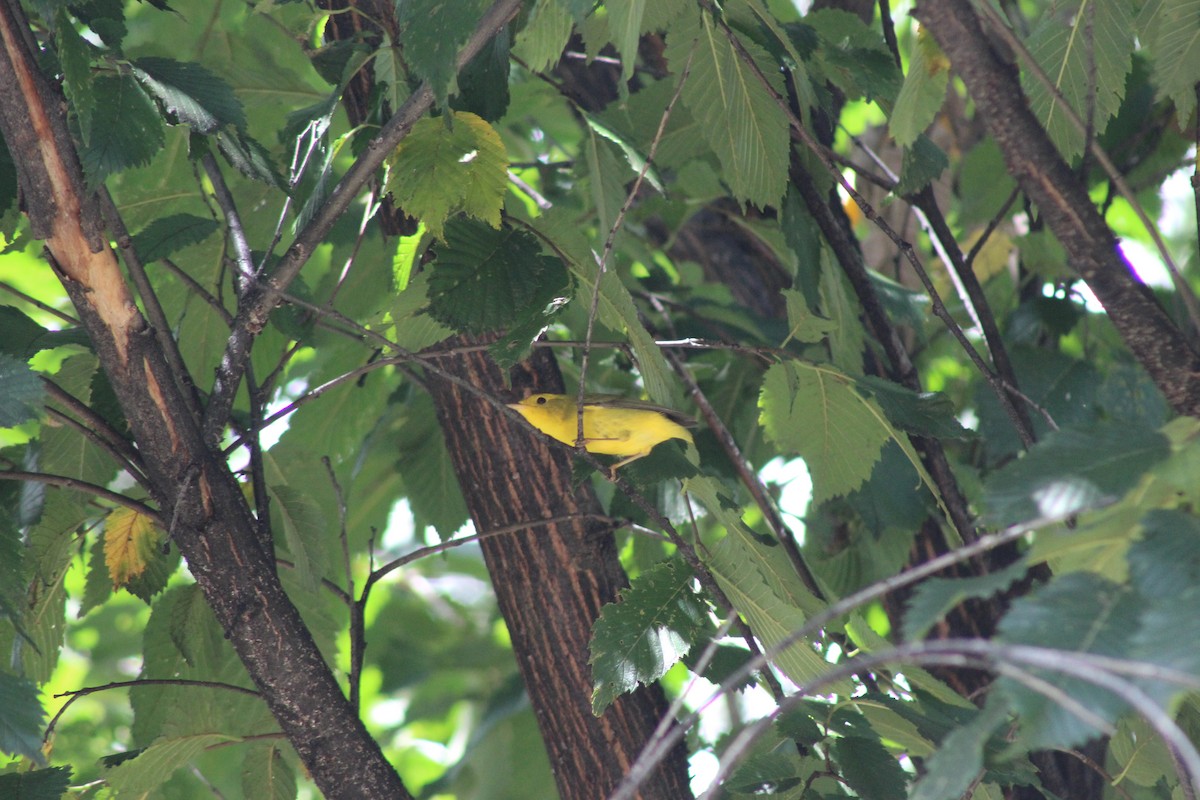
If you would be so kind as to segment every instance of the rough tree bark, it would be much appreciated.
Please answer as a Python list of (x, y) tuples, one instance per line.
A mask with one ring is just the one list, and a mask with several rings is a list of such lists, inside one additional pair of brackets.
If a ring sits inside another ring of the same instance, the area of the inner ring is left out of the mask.
[[(561, 797), (565, 800), (590, 800), (607, 796), (627, 772), (667, 709), (662, 690), (656, 686), (621, 696), (600, 718), (593, 715), (590, 706), (592, 680), (588, 657), (591, 628), (603, 604), (614, 601), (627, 580), (617, 556), (611, 526), (603, 521), (599, 503), (589, 487), (573, 488), (570, 461), (561, 448), (548, 448), (531, 434), (458, 385), (431, 376), (429, 384), (462, 489), (476, 527), (482, 531), (523, 524), (529, 526), (517, 533), (489, 538), (481, 544), (501, 610), (508, 625), (517, 660), (541, 730)], [(685, 749), (677, 746), (642, 785), (638, 797), (655, 800), (691, 797)], [(522, 396), (529, 391), (563, 392), (562, 378), (551, 354), (543, 349), (512, 373), (513, 393)], [(439, 365), (491, 394), (505, 394), (503, 375), (486, 353), (473, 353), (439, 360)], [(559, 519), (554, 524), (536, 524), (537, 519)]]

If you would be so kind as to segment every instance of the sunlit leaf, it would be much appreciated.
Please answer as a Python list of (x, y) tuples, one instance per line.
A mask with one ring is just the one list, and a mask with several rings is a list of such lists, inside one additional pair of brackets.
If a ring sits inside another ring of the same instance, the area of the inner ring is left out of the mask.
[(237, 741), (237, 737), (219, 733), (205, 733), (196, 735), (159, 739), (135, 757), (105, 771), (105, 779), (112, 788), (120, 792), (140, 793), (151, 792), (167, 781), (176, 770), (186, 765), (210, 747), (224, 743)]
[(860, 395), (848, 377), (826, 367), (787, 362), (770, 367), (764, 380), (760, 403), (762, 423), (768, 436), (787, 451), (798, 454), (805, 459), (813, 478), (813, 503), (819, 503), (857, 489), (868, 477), (890, 435), (885, 416), (875, 401)]
[(1200, 72), (1200, 0), (1163, 0), (1159, 11), (1156, 47), (1152, 52), (1160, 94), (1169, 96), (1175, 105), (1178, 119), (1189, 119), (1196, 109), (1195, 78)]
[(448, 218), (459, 212), (488, 223), (493, 228), (499, 228), (502, 200), (507, 188), (508, 161), (504, 146), (495, 130), (483, 118), (468, 112), (454, 112), (444, 118), (426, 118), (417, 123), (389, 160), (389, 178), (385, 189), (407, 213), (420, 218), (435, 237), (445, 240), (444, 227)]
[(281, 747), (275, 744), (259, 744), (248, 749), (242, 767), (242, 790), (245, 797), (261, 798), (261, 800), (293, 800), (297, 794), (296, 777), (291, 767), (282, 754)]
[(889, 128), (897, 144), (908, 148), (929, 126), (943, 103), (949, 79), (949, 62), (925, 27), (920, 27), (912, 49), (908, 71), (889, 120)]

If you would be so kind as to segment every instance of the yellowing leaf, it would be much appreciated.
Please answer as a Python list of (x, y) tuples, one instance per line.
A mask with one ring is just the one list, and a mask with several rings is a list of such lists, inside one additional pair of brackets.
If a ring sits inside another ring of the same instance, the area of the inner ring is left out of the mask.
[(144, 572), (161, 540), (161, 534), (150, 518), (131, 509), (121, 508), (111, 513), (106, 523), (104, 543), (105, 562), (115, 589), (121, 588)]
[(470, 112), (447, 112), (447, 117), (421, 119), (388, 160), (389, 174), (385, 189), (405, 212), (420, 219), (434, 236), (444, 241), (443, 228), (445, 222), (451, 215), (462, 212), (499, 229), (502, 203), (507, 186), (508, 159), (504, 146), (498, 134), (485, 120)]

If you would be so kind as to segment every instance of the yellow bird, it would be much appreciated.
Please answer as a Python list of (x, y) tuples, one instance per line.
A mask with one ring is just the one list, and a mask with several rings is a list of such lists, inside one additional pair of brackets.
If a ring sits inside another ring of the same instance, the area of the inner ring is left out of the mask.
[[(587, 452), (625, 457), (610, 468), (610, 477), (614, 478), (618, 468), (649, 454), (656, 445), (669, 439), (676, 438), (692, 443), (694, 438), (684, 425), (694, 423), (685, 416), (671, 409), (653, 404), (610, 395), (585, 395), (583, 407), (583, 443)], [(573, 446), (576, 442), (578, 430), (578, 405), (574, 396), (540, 393), (507, 405), (522, 415), (530, 424), (556, 440)]]

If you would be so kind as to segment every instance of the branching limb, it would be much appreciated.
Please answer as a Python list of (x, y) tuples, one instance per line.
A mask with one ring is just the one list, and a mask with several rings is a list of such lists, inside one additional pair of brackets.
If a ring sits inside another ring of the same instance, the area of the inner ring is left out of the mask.
[(102, 499), (134, 511), (154, 521), (157, 525), (165, 530), (166, 526), (158, 510), (138, 501), (100, 486), (70, 477), (44, 473), (9, 470), (0, 470), (0, 480), (8, 480), (34, 482), (56, 487), (70, 489)]
[[(427, 82), (414, 91), (373, 140), (333, 189), (326, 201), (295, 239), (276, 267), (266, 279), (253, 285), (243, 299), (222, 359), (206, 411), (203, 429), (206, 439), (212, 441), (227, 421), (237, 389), (247, 366), (252, 342), (267, 323), (271, 311), (282, 298), (282, 294), (354, 199), (374, 176), (376, 171), (433, 104), (433, 93)], [(459, 69), (472, 59), (504, 24), (513, 18), (523, 5), (519, 0), (496, 0), (484, 15), (456, 61)]]

